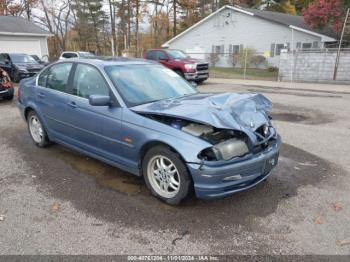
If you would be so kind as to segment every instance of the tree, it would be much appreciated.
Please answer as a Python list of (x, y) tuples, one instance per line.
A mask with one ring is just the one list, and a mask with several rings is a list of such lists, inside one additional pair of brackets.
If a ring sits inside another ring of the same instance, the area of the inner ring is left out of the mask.
[(111, 27), (112, 41), (112, 55), (115, 55), (116, 53), (116, 45), (117, 41), (116, 34), (115, 17), (115, 2), (112, 0), (108, 0), (110, 16)]
[(74, 21), (75, 19), (74, 29), (78, 35), (79, 46), (81, 50), (93, 51), (96, 53), (101, 54), (101, 48), (102, 40), (99, 34), (103, 31), (103, 27), (105, 24), (106, 16), (102, 9), (102, 4), (103, 0), (72, 0), (71, 7), (74, 14)]
[(55, 0), (40, 0), (40, 5), (42, 10), (44, 14), (42, 17), (37, 17), (37, 19), (49, 32), (53, 34), (55, 39), (54, 44), (55, 55), (65, 50), (66, 48), (69, 26), (69, 20), (71, 12), (70, 5), (70, 0), (61, 1)]
[(28, 21), (31, 20), (32, 12), (31, 13), (32, 8), (36, 7), (38, 3), (38, 0), (22, 0), (18, 1), (12, 0), (0, 0), (0, 15), (4, 15), (21, 16), (25, 15)]
[(344, 14), (344, 3), (340, 0), (316, 0), (309, 4), (307, 8), (303, 9), (302, 13), (304, 18), (305, 22), (314, 28), (318, 29), (331, 28), (333, 32), (339, 33), (342, 27)]

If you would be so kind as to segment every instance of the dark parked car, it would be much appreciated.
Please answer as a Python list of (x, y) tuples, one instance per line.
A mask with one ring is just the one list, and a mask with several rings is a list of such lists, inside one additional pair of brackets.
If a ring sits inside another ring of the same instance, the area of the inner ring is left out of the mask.
[(11, 100), (13, 99), (14, 95), (14, 88), (10, 78), (9, 77), (7, 73), (7, 72), (0, 68), (0, 99)]
[(46, 62), (38, 57), (37, 55), (32, 55), (30, 56), (40, 64), (41, 64), (45, 66), (49, 64), (50, 63)]
[(18, 106), (27, 123), (33, 141), (40, 147), (45, 147), (52, 141), (66, 146), (144, 178), (146, 185), (155, 196), (170, 204), (177, 204), (193, 190), (199, 198), (212, 198), (226, 196), (252, 187), (265, 179), (277, 164), (280, 144), (280, 138), (269, 119), (271, 104), (263, 95), (251, 94), (225, 93), (221, 94), (198, 93), (188, 82), (171, 70), (157, 63), (140, 60), (112, 60), (82, 59), (61, 61), (48, 66), (38, 76), (20, 81)]
[(190, 57), (185, 53), (180, 50), (172, 49), (150, 49), (145, 52), (144, 57), (145, 59), (152, 60), (156, 61), (173, 70), (178, 74), (185, 78), (186, 80), (201, 83), (206, 80), (209, 76), (209, 63), (201, 60), (195, 59)]
[(42, 69), (44, 68), (44, 65), (40, 64), (33, 58), (30, 55), (26, 54), (4, 53), (0, 53), (0, 68), (4, 69), (9, 75), (12, 81), (17, 82), (19, 82), (21, 79), (26, 78), (33, 76), (37, 73)]

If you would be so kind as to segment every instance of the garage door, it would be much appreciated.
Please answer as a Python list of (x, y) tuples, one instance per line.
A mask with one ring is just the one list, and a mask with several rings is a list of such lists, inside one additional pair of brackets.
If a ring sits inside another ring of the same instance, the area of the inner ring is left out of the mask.
[(39, 56), (40, 57), (42, 57), (40, 45), (40, 40), (9, 40), (1, 39), (0, 37), (0, 53), (20, 53), (35, 54)]

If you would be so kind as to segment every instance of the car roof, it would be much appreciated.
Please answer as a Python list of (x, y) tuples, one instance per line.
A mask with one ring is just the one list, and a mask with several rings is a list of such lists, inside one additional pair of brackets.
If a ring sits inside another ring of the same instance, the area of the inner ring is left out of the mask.
[(146, 51), (168, 51), (171, 50), (169, 51), (173, 50), (182, 51), (180, 49), (170, 48), (157, 48), (153, 49), (149, 49)]
[(58, 63), (69, 62), (77, 62), (90, 64), (101, 68), (106, 66), (119, 65), (144, 65), (159, 64), (156, 62), (152, 61), (143, 59), (135, 58), (115, 57), (94, 57), (90, 58), (71, 58), (68, 60), (61, 61)]

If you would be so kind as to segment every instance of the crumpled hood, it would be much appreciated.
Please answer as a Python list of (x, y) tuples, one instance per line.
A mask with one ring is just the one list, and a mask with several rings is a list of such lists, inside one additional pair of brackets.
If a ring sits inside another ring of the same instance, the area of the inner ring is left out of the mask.
[(132, 110), (139, 113), (164, 115), (176, 117), (213, 126), (217, 128), (241, 130), (247, 133), (252, 133), (255, 129), (268, 122), (268, 113), (272, 108), (272, 104), (265, 96), (258, 94), (247, 94), (231, 93), (211, 94), (201, 93), (185, 97), (174, 99), (163, 100), (133, 107)]

